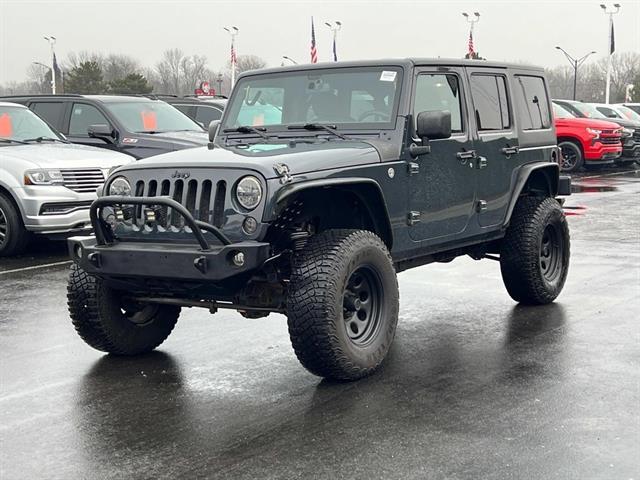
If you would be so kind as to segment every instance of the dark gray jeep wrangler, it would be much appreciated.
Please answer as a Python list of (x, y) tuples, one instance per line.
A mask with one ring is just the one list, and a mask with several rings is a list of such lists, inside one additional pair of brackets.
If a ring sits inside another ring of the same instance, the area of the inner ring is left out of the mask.
[(570, 178), (559, 176), (558, 153), (546, 80), (541, 69), (476, 61), (408, 59), (294, 66), (246, 73), (240, 77), (220, 123), (211, 123), (209, 147), (165, 154), (125, 166), (112, 173), (90, 211), (95, 237), (75, 237), (68, 242), (73, 261), (68, 290), (69, 313), (80, 336), (92, 347), (115, 354), (132, 355), (150, 351), (162, 343), (172, 331), (182, 307), (231, 308), (252, 319), (277, 312), (286, 314), (293, 348), (302, 364), (315, 375), (337, 379), (357, 379), (373, 372), (385, 358), (395, 334), (399, 308), (397, 272), (433, 262), (447, 262), (461, 255), (499, 260), (506, 289), (514, 300), (528, 304), (552, 303), (564, 286), (569, 264), (569, 230), (558, 196), (570, 194)]

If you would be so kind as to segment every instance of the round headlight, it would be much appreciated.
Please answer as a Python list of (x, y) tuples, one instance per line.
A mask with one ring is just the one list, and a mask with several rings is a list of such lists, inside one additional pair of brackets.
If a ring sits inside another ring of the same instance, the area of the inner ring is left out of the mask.
[(110, 183), (109, 188), (109, 195), (114, 196), (131, 196), (131, 186), (127, 179), (121, 176), (115, 179)]
[(257, 207), (261, 200), (262, 196), (262, 187), (258, 179), (253, 176), (246, 176), (239, 181), (236, 187), (236, 197), (241, 206), (248, 210), (251, 210)]

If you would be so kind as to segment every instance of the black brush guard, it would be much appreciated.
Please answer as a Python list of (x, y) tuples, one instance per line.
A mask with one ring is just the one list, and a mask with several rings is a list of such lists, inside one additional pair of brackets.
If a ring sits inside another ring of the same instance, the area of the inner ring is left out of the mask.
[[(96, 237), (71, 237), (68, 242), (69, 250), (72, 260), (89, 273), (103, 277), (148, 278), (188, 281), (218, 281), (257, 269), (270, 257), (270, 244), (262, 242), (250, 241), (233, 243), (219, 228), (204, 222), (196, 220), (184, 206), (169, 197), (149, 197), (105, 196), (95, 200), (90, 207), (90, 219)], [(103, 207), (116, 205), (147, 205), (166, 206), (184, 218), (185, 224), (198, 242), (198, 246), (164, 242), (124, 241), (117, 238), (111, 229), (101, 217)], [(220, 245), (211, 245), (202, 231), (209, 232), (219, 240)]]

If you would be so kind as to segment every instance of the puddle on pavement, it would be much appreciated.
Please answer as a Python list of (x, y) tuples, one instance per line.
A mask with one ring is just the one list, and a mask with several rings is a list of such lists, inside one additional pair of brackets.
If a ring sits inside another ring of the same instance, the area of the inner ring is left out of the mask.
[(571, 193), (589, 193), (606, 192), (610, 192), (619, 190), (619, 188), (615, 186), (610, 184), (598, 183), (573, 183), (571, 186)]

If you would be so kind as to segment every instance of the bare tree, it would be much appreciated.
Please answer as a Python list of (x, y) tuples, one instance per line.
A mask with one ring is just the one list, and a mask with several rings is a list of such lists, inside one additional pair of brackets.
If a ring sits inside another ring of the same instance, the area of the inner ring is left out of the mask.
[[(253, 55), (241, 55), (237, 57), (236, 73), (240, 73), (251, 70), (257, 70), (265, 68), (267, 66), (267, 62), (259, 56)], [(230, 61), (228, 61), (227, 66), (230, 70)]]
[(27, 81), (31, 86), (31, 93), (51, 93), (51, 76), (50, 69), (45, 66), (37, 64), (31, 64), (27, 69)]
[(100, 64), (104, 80), (107, 82), (111, 82), (116, 80), (120, 80), (131, 74), (140, 73), (141, 69), (140, 63), (135, 59), (127, 55), (119, 54), (110, 54), (105, 56)]
[(207, 60), (205, 56), (195, 55), (185, 55), (183, 51), (179, 49), (171, 49), (164, 52), (162, 60), (156, 64), (155, 73), (150, 80), (159, 87), (155, 90), (164, 93), (181, 95), (193, 93), (201, 81), (209, 80), (212, 73), (207, 66)]

